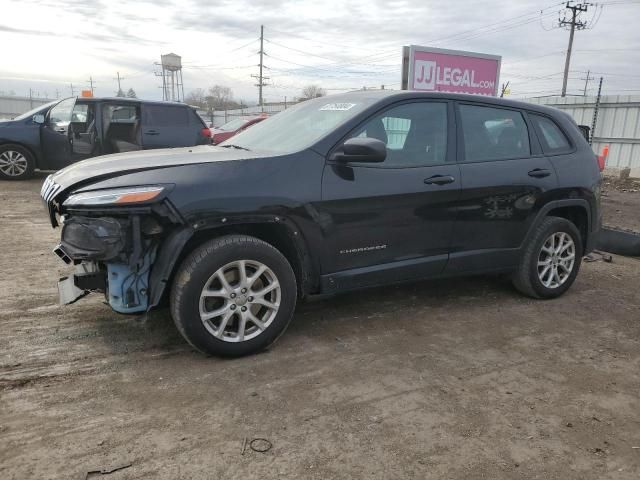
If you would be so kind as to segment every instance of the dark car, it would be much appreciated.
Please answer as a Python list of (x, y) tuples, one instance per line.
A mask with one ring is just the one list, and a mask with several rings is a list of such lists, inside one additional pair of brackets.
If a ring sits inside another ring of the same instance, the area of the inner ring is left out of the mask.
[(427, 278), (488, 273), (509, 273), (517, 290), (536, 299), (561, 296), (575, 281), (583, 255), (591, 250), (600, 225), (600, 172), (593, 152), (572, 118), (558, 110), (531, 104), (477, 96), (408, 92), (360, 92), (306, 101), (267, 120), (219, 145), (140, 153), (81, 162), (47, 178), (41, 190), (53, 225), (62, 224), (61, 243), (55, 251), (68, 262), (76, 264), (77, 273), (59, 282), (61, 300), (67, 303), (90, 291), (104, 292), (113, 310), (125, 313), (144, 312), (169, 300), (172, 317), (183, 336), (199, 351), (222, 355), (243, 355), (265, 348), (280, 336), (290, 321), (299, 298)]
[(219, 127), (213, 129), (212, 134), (212, 144), (218, 144), (228, 139), (253, 125), (254, 125), (268, 118), (264, 115), (238, 118), (230, 121)]
[(19, 180), (30, 178), (35, 170), (58, 170), (79, 160), (101, 155), (147, 149), (189, 146), (211, 143), (210, 131), (192, 107), (178, 103), (147, 101), (125, 98), (77, 98), (73, 97), (41, 106), (10, 121), (0, 122), (0, 179)]

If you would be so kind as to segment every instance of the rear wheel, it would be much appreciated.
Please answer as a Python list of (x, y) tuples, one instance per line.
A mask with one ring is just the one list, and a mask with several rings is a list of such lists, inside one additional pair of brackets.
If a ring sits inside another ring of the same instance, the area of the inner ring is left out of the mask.
[(573, 223), (563, 218), (555, 217), (547, 217), (536, 229), (529, 243), (526, 247), (519, 267), (513, 278), (513, 282), (517, 289), (526, 295), (536, 298), (555, 298), (566, 292), (574, 282), (580, 268), (583, 249), (580, 233)]
[(209, 241), (190, 254), (181, 265), (174, 281), (171, 294), (171, 311), (176, 326), (189, 343), (202, 352), (224, 356), (239, 356), (254, 353), (271, 345), (284, 331), (292, 318), (297, 298), (296, 280), (292, 268), (284, 256), (271, 245), (253, 237), (238, 235), (231, 235)]

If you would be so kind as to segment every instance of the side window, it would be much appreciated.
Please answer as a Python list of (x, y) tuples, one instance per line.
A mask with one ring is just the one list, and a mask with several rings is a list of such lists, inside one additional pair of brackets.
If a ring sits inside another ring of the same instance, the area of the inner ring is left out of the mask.
[(446, 162), (447, 132), (447, 104), (434, 102), (414, 102), (394, 107), (373, 117), (363, 126), (356, 131), (353, 137), (366, 137), (379, 139), (387, 145), (387, 158), (380, 166), (389, 167), (407, 167), (442, 164)]
[(460, 105), (460, 114), (461, 118), (465, 151), (465, 161), (469, 162), (488, 161), (526, 157), (530, 156), (530, 146), (527, 126), (521, 113), (517, 111), (491, 107), (468, 105)]
[(75, 98), (69, 98), (60, 102), (49, 111), (49, 123), (52, 128), (56, 129), (67, 128), (72, 119), (72, 113), (76, 100)]
[(565, 135), (552, 119), (542, 116), (533, 114), (529, 114), (530, 117), (537, 128), (544, 152), (549, 154), (562, 153), (571, 149), (571, 144)]
[(189, 113), (186, 108), (177, 106), (155, 105), (148, 104), (143, 106), (143, 123), (147, 126), (163, 127), (168, 126), (178, 127), (181, 126), (187, 126), (189, 123)]
[(103, 108), (103, 115), (107, 123), (120, 123), (127, 124), (134, 123), (138, 118), (137, 108), (133, 105), (128, 105), (106, 104)]

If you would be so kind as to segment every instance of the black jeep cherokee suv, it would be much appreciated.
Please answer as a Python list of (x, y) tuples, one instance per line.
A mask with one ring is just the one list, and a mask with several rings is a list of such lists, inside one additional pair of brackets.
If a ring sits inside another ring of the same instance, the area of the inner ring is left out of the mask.
[(535, 298), (554, 298), (564, 293), (576, 279), (582, 256), (589, 251), (600, 225), (600, 174), (595, 155), (571, 118), (558, 110), (530, 104), (485, 97), (448, 94), (382, 91), (353, 93), (305, 101), (216, 146), (140, 152), (82, 161), (48, 177), (41, 189), (53, 226), (62, 224), (62, 242), (54, 251), (77, 269), (73, 275), (58, 282), (62, 302), (70, 302), (90, 291), (104, 292), (113, 310), (125, 313), (144, 312), (168, 300), (173, 318), (182, 335), (198, 350), (221, 355), (244, 355), (267, 347), (281, 335), (292, 318), (297, 300), (308, 296), (431, 277), (497, 272), (511, 272), (516, 289)]

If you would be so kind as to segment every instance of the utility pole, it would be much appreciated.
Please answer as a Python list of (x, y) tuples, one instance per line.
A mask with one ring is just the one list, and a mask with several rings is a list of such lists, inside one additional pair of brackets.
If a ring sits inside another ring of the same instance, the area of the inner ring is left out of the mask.
[(118, 92), (122, 91), (121, 88), (121, 80), (124, 80), (125, 78), (120, 76), (119, 72), (117, 72), (117, 77), (113, 79), (118, 81)]
[(586, 77), (587, 78), (581, 78), (581, 80), (585, 80), (585, 84), (583, 93), (583, 97), (587, 95), (588, 84), (590, 80), (594, 80), (596, 78), (594, 77), (590, 77), (590, 70), (588, 70)]
[(566, 16), (559, 20), (559, 26), (569, 28), (570, 32), (568, 48), (566, 56), (562, 90), (561, 96), (564, 97), (566, 96), (569, 68), (575, 30), (584, 30), (587, 26), (587, 22), (578, 20), (578, 16), (582, 13), (587, 11), (589, 6), (594, 5), (588, 2), (575, 4), (568, 0), (564, 8), (571, 11), (571, 18), (569, 21)]
[(75, 90), (73, 86), (73, 83), (70, 83), (70, 86), (71, 96), (74, 96), (75, 94)]
[(90, 89), (92, 93), (92, 97), (94, 94), (94, 88), (93, 83), (92, 76), (90, 76), (88, 82), (90, 85)]
[(503, 98), (505, 94), (507, 91), (508, 87), (510, 83), (510, 81), (507, 81), (505, 85), (505, 83), (503, 83), (501, 89), (500, 98)]
[(263, 58), (264, 56), (264, 50), (263, 46), (264, 38), (264, 27), (265, 26), (261, 25), (260, 42), (260, 48), (259, 53), (260, 57), (259, 70), (259, 75), (251, 75), (252, 77), (257, 79), (259, 83), (255, 84), (259, 89), (259, 104), (261, 108), (261, 111), (263, 111), (263, 87), (267, 85), (265, 81), (270, 78), (263, 75), (263, 69), (265, 69)]
[(589, 144), (592, 145), (595, 134), (595, 129), (597, 124), (597, 120), (599, 108), (601, 97), (601, 92), (603, 80), (603, 77), (600, 77), (598, 91), (594, 110), (590, 137)]
[(29, 91), (30, 107), (30, 109), (33, 109), (33, 101), (32, 94), (32, 90), (30, 87)]

